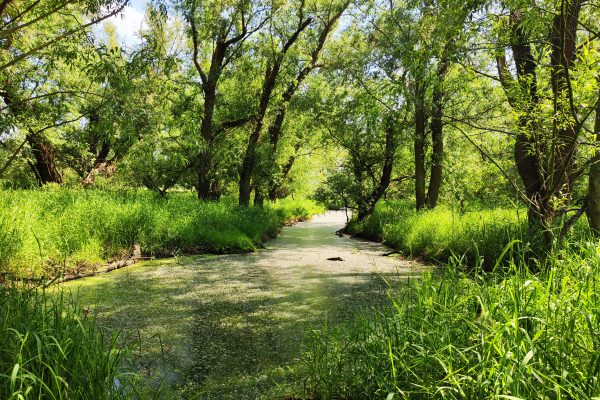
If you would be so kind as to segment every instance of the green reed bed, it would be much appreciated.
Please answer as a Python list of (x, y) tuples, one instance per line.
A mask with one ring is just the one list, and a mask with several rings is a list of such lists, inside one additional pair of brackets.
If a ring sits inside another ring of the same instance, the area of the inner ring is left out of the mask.
[[(488, 267), (492, 266), (507, 244), (516, 238), (521, 239), (526, 236), (526, 210), (506, 207), (488, 208), (480, 208), (462, 213), (442, 205), (433, 210), (415, 211), (414, 205), (407, 202), (380, 202), (377, 207), (374, 214), (360, 223), (351, 222), (347, 229), (351, 233), (382, 241), (409, 256), (444, 262), (451, 256), (463, 256), (470, 264), (482, 262)], [(514, 248), (522, 251), (531, 245), (525, 241)]]
[(305, 358), (310, 373), (307, 380), (310, 395), (322, 399), (411, 398), (480, 399), (495, 398), (518, 399), (600, 399), (600, 252), (598, 243), (581, 243), (546, 259), (543, 274), (535, 275), (529, 273), (524, 261), (509, 261), (510, 271), (505, 275), (481, 273), (465, 275), (463, 261), (452, 259), (442, 273), (430, 273), (408, 283), (405, 287), (390, 291), (389, 307), (364, 314), (348, 325), (313, 332)]
[(34, 277), (84, 269), (110, 260), (127, 256), (135, 244), (139, 244), (145, 256), (162, 256), (205, 252), (222, 253), (252, 251), (266, 239), (274, 236), (283, 223), (304, 218), (323, 210), (313, 202), (302, 200), (284, 200), (263, 208), (241, 208), (230, 202), (199, 202), (193, 193), (172, 193), (164, 200), (147, 191), (107, 191), (64, 189), (44, 190), (28, 190), (0, 191), (0, 273), (20, 277)]
[(78, 308), (69, 296), (61, 294), (50, 296), (41, 290), (29, 289), (8, 289), (0, 286), (0, 399), (117, 399), (126, 397), (126, 392), (133, 393), (125, 384), (127, 377), (118, 375), (117, 366), (122, 354), (116, 346), (116, 336), (103, 333), (96, 325), (94, 319), (84, 310)]

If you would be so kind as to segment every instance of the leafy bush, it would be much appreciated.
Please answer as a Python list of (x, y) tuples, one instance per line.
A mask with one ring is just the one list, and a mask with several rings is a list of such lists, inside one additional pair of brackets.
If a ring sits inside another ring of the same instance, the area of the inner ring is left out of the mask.
[(510, 260), (511, 272), (503, 276), (481, 272), (468, 276), (463, 273), (463, 261), (454, 258), (441, 274), (431, 272), (390, 293), (390, 307), (359, 315), (351, 324), (313, 332), (305, 358), (309, 372), (307, 382), (311, 396), (324, 399), (405, 398), (485, 399), (490, 398), (530, 399), (562, 398), (597, 399), (600, 391), (600, 247), (593, 243), (583, 243), (545, 260), (545, 274), (532, 275), (523, 260)]

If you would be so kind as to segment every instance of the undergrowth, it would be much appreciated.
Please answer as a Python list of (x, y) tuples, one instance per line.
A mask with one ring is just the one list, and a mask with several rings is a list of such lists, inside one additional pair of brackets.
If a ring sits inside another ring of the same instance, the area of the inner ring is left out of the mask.
[[(441, 205), (432, 210), (415, 211), (412, 203), (399, 201), (379, 202), (373, 214), (359, 223), (354, 220), (347, 226), (346, 232), (384, 242), (388, 245), (408, 256), (441, 263), (445, 263), (451, 257), (464, 258), (464, 264), (470, 267), (479, 263), (489, 270), (494, 266), (497, 259), (509, 242), (519, 240), (510, 247), (511, 256), (536, 256), (544, 251), (541, 238), (530, 235), (527, 224), (527, 211), (522, 208), (507, 206), (486, 207), (482, 205), (463, 212)], [(589, 236), (589, 229), (584, 219), (580, 219), (579, 223), (575, 226), (569, 241), (576, 241)]]
[(55, 296), (47, 295), (43, 290), (6, 288), (0, 287), (0, 399), (115, 399), (128, 398), (138, 391), (133, 386), (124, 384), (129, 380), (127, 376), (118, 374), (117, 367), (123, 352), (117, 346), (116, 335), (102, 332), (97, 326), (93, 317), (75, 305), (74, 299), (62, 293)]
[[(307, 387), (312, 398), (327, 399), (410, 398), (479, 399), (494, 398), (517, 399), (600, 399), (600, 248), (597, 243), (579, 243), (545, 259), (544, 272), (536, 275), (530, 273), (525, 260), (509, 260), (509, 273), (485, 273), (480, 265), (477, 273), (465, 274), (464, 259), (452, 258), (442, 273), (430, 272), (389, 292), (389, 307), (362, 314), (349, 324), (313, 332), (304, 359), (308, 367)], [(510, 244), (503, 255), (508, 257)]]
[(193, 193), (172, 193), (164, 200), (147, 191), (113, 191), (64, 189), (0, 191), (0, 274), (18, 277), (36, 277), (73, 272), (128, 255), (137, 242), (143, 254), (149, 256), (160, 256), (199, 253), (223, 253), (252, 251), (265, 240), (274, 236), (284, 223), (307, 218), (323, 209), (311, 201), (286, 199), (265, 207), (239, 207), (230, 201), (216, 202), (199, 202)]

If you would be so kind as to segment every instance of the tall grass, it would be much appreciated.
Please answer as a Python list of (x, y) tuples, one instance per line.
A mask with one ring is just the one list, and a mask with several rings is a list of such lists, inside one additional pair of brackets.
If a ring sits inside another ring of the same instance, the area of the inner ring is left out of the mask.
[(360, 223), (353, 222), (346, 228), (350, 233), (362, 235), (373, 239), (380, 240), (409, 256), (444, 262), (452, 256), (464, 257), (469, 264), (482, 263), (488, 267), (492, 266), (507, 244), (516, 239), (523, 240), (514, 250), (525, 251), (529, 245), (527, 241), (526, 210), (511, 208), (480, 208), (463, 213), (441, 205), (434, 210), (414, 211), (414, 205), (407, 202), (382, 202), (377, 205), (374, 214)]
[(116, 335), (105, 334), (97, 328), (92, 316), (74, 305), (74, 300), (65, 295), (49, 296), (42, 291), (31, 289), (7, 289), (0, 286), (0, 399), (113, 399), (126, 397), (122, 384), (117, 387), (118, 377), (117, 366), (122, 353), (116, 346)]
[(431, 273), (410, 282), (402, 289), (390, 291), (389, 307), (359, 316), (349, 325), (313, 332), (305, 359), (310, 372), (307, 381), (310, 396), (323, 399), (410, 398), (480, 399), (493, 398), (520, 399), (600, 399), (600, 251), (597, 243), (582, 243), (545, 260), (545, 274), (531, 275), (524, 260), (510, 260), (511, 273), (504, 275), (481, 272), (468, 276), (463, 273), (463, 261), (454, 258), (441, 274)]
[(19, 277), (49, 275), (86, 268), (128, 254), (136, 243), (140, 244), (142, 252), (146, 255), (172, 255), (203, 252), (219, 253), (252, 251), (266, 239), (274, 236), (282, 225), (287, 221), (306, 218), (323, 210), (312, 202), (301, 200), (284, 200), (263, 208), (240, 208), (230, 202), (199, 202), (192, 193), (173, 193), (166, 199), (161, 199), (147, 191), (89, 191), (69, 189), (51, 189), (47, 190), (28, 190), (0, 191), (0, 273), (15, 275)]

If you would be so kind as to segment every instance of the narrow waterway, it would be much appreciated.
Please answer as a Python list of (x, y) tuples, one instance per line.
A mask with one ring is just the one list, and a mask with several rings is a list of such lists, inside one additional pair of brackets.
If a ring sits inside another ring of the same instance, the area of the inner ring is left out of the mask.
[(135, 343), (126, 367), (139, 372), (155, 383), (160, 380), (164, 386), (185, 387), (177, 396), (204, 399), (281, 399), (302, 392), (302, 361), (303, 341), (311, 330), (340, 323), (360, 309), (375, 307), (385, 301), (389, 285), (423, 270), (421, 265), (399, 258), (381, 256), (390, 249), (377, 243), (334, 235), (336, 231), (344, 226), (346, 218), (343, 212), (328, 212), (309, 221), (283, 228), (279, 237), (267, 243), (266, 248), (251, 254), (178, 258), (146, 262), (110, 273), (67, 283), (62, 285), (79, 292), (80, 300), (97, 318), (99, 324), (114, 332), (120, 331), (122, 339)]

